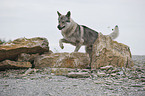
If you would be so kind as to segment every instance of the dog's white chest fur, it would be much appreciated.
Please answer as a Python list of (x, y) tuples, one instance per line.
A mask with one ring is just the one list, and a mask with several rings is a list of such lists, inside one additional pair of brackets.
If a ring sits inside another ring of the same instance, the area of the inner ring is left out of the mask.
[(65, 40), (66, 39), (67, 40), (75, 43), (76, 39), (75, 37), (71, 36), (75, 31), (77, 27), (77, 23), (75, 23), (71, 18), (70, 23), (67, 24), (67, 26), (64, 26), (66, 27), (62, 29), (61, 32)]

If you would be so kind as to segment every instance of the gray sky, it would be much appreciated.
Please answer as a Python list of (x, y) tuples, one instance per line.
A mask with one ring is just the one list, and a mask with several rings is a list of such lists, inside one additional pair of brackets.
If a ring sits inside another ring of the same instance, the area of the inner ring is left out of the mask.
[[(13, 40), (22, 37), (30, 38), (35, 37), (44, 37), (48, 39), (50, 48), (55, 52), (70, 52), (74, 51), (74, 46), (68, 44), (64, 44), (64, 50), (60, 49), (59, 45), (59, 41), (62, 37), (61, 33), (60, 32), (57, 28), (57, 16), (58, 18), (56, 11), (60, 11), (63, 15), (67, 13), (67, 11), (71, 11), (73, 20), (77, 22), (79, 24), (85, 25), (99, 32), (101, 32), (106, 35), (111, 33), (111, 29), (117, 24), (118, 25), (120, 30), (120, 34), (116, 41), (123, 43), (129, 46), (133, 55), (145, 55), (145, 10), (145, 0), (0, 0), (0, 38), (2, 39), (9, 40)], [(82, 47), (80, 51), (80, 52), (84, 52), (84, 47)]]

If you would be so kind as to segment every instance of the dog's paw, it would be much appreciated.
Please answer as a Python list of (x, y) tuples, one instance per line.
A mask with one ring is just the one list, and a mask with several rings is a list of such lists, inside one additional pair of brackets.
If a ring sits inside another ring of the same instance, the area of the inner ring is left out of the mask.
[(64, 46), (61, 46), (61, 49), (64, 49)]
[(60, 44), (60, 48), (63, 49), (64, 49), (64, 48), (63, 44)]

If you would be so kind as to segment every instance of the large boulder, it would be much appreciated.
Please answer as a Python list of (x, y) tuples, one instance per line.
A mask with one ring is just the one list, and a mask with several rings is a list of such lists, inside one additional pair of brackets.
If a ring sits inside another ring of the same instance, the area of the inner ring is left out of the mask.
[(28, 68), (32, 67), (32, 64), (29, 62), (18, 62), (9, 60), (5, 60), (1, 62), (0, 63), (0, 71), (3, 70), (7, 69), (11, 69), (24, 68)]
[(34, 64), (35, 68), (49, 67), (54, 68), (82, 68), (80, 69), (85, 68), (87, 68), (89, 66), (90, 60), (89, 55), (86, 53), (81, 53), (75, 52), (77, 53), (54, 53), (50, 54), (46, 55), (48, 54), (44, 54), (40, 56), (39, 55), (36, 59), (35, 57)]
[(15, 40), (11, 42), (0, 45), (0, 61), (7, 60), (5, 59), (15, 60), (17, 56), (21, 54), (22, 53), (28, 53), (30, 54), (37, 53), (41, 54), (45, 52), (48, 52), (49, 50), (48, 44), (49, 44), (46, 38), (43, 38), (37, 37), (35, 38), (28, 39), (26, 38), (20, 38)]
[(93, 46), (92, 55), (91, 69), (94, 69), (99, 68), (103, 66), (111, 65), (115, 67), (131, 67), (133, 66), (133, 62), (131, 58), (132, 57), (131, 54), (130, 49), (127, 45), (120, 43), (116, 42), (118, 41), (114, 41), (109, 37), (111, 36), (104, 35), (100, 33), (99, 34), (99, 35)]

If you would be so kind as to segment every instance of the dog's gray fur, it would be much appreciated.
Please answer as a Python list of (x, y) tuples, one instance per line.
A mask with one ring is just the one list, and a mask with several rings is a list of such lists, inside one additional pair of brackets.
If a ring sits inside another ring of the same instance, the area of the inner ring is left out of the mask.
[[(78, 52), (78, 51), (82, 45), (85, 45), (85, 49), (88, 54), (89, 52), (89, 55), (91, 55), (92, 47), (93, 43), (94, 43), (98, 36), (98, 32), (95, 31), (85, 26), (77, 24), (77, 23), (72, 20), (70, 16), (71, 16), (71, 14), (69, 10), (66, 15), (63, 15), (57, 11), (58, 17), (59, 15), (58, 20), (59, 22), (58, 29), (62, 31), (61, 32), (64, 38), (62, 39), (60, 39), (59, 44), (62, 49), (64, 48), (63, 43), (69, 43), (77, 47), (75, 48), (74, 52)], [(116, 25), (113, 31), (109, 36), (113, 39), (117, 38), (118, 34), (119, 34), (118, 27), (117, 25)]]

